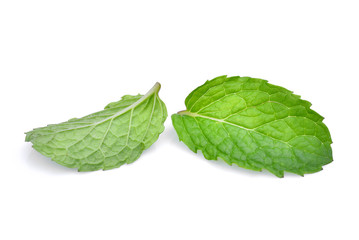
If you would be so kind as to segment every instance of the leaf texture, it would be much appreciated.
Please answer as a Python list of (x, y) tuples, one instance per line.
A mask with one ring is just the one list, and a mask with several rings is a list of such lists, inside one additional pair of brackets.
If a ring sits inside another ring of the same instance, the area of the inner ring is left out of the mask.
[(158, 95), (160, 88), (160, 84), (156, 83), (152, 89), (146, 94), (133, 96), (129, 95), (124, 95), (120, 101), (111, 103), (106, 106), (104, 110), (91, 114), (81, 118), (75, 118), (63, 123), (49, 125), (45, 127), (35, 129), (26, 133), (26, 141), (33, 143), (33, 148), (45, 156), (49, 157), (54, 161), (69, 168), (78, 168), (79, 171), (92, 171), (102, 169), (104, 170), (116, 168), (126, 163), (131, 163), (138, 159), (144, 150), (148, 148), (158, 139), (159, 135), (164, 129), (164, 122), (167, 117), (167, 111), (165, 105)]
[(201, 150), (206, 159), (213, 160), (222, 159), (230, 165), (235, 164), (241, 167), (258, 171), (266, 169), (279, 177), (283, 177), (285, 171), (301, 175), (312, 173), (322, 170), (322, 166), (332, 162), (331, 138), (327, 126), (322, 122), (324, 118), (314, 111), (310, 109), (311, 105), (308, 101), (301, 100), (299, 96), (284, 88), (270, 84), (265, 80), (247, 77), (233, 77), (221, 76), (207, 82), (190, 93), (185, 102), (187, 110), (172, 115), (172, 121), (179, 138), (194, 152)]

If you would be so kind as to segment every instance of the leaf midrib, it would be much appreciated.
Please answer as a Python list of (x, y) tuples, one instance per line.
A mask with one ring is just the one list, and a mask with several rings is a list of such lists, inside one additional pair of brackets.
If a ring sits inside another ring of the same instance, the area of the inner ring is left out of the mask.
[(245, 130), (257, 133), (264, 136), (283, 143), (289, 146), (290, 147), (294, 147), (288, 143), (282, 140), (278, 139), (272, 137), (257, 131), (254, 129), (250, 129), (233, 123), (226, 121), (222, 119), (219, 119), (203, 115), (200, 114), (187, 111), (182, 111), (177, 113), (180, 115), (185, 115), (193, 117), (198, 117), (207, 119), (225, 124), (231, 125)]
[[(87, 127), (94, 126), (98, 125), (112, 119), (114, 119), (119, 116), (135, 108), (154, 93), (157, 93), (160, 89), (161, 86), (160, 83), (156, 82), (156, 83), (148, 92), (135, 102), (129, 106), (114, 114), (100, 121), (91, 123), (92, 124), (87, 124), (80, 127), (70, 128), (65, 129), (60, 131), (57, 131), (45, 134), (41, 134), (41, 136), (43, 136), (55, 134), (68, 131), (85, 128)], [(36, 129), (27, 133), (25, 134), (27, 134), (37, 130)], [(79, 118), (79, 120), (81, 119), (83, 118)]]

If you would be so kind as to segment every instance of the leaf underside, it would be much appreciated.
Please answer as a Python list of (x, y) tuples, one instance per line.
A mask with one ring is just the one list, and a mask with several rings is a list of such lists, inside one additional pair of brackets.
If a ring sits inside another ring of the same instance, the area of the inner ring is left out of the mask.
[(265, 80), (246, 77), (233, 77), (221, 76), (207, 82), (190, 93), (185, 102), (187, 110), (172, 115), (172, 121), (179, 138), (194, 152), (201, 150), (206, 159), (213, 160), (222, 159), (230, 165), (235, 164), (241, 167), (258, 171), (265, 169), (279, 177), (284, 177), (284, 171), (302, 175), (322, 171), (322, 166), (332, 162), (332, 151), (330, 146), (332, 142), (328, 128), (322, 122), (324, 118), (310, 108), (311, 104), (284, 88), (270, 84)]
[(57, 124), (52, 124), (45, 127), (35, 129), (26, 133), (26, 142), (33, 142), (33, 148), (45, 156), (49, 157), (54, 161), (69, 168), (78, 168), (79, 171), (92, 171), (101, 169), (106, 170), (116, 168), (126, 163), (131, 163), (138, 159), (143, 151), (151, 146), (158, 139), (159, 135), (165, 129), (163, 124), (167, 117), (167, 111), (165, 105), (158, 95), (161, 84), (157, 83), (146, 95), (138, 95), (134, 96), (128, 95), (123, 96), (120, 101), (111, 103), (106, 106), (104, 110), (79, 118), (70, 119), (69, 121)]

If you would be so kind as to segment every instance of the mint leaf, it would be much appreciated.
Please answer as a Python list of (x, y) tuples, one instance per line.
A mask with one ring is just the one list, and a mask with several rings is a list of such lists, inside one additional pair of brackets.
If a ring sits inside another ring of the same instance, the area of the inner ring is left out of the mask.
[(75, 118), (63, 123), (49, 125), (45, 127), (35, 129), (26, 133), (26, 142), (33, 142), (33, 148), (45, 156), (49, 157), (54, 161), (69, 168), (78, 168), (79, 171), (92, 171), (102, 169), (104, 170), (116, 168), (126, 163), (131, 163), (138, 159), (143, 151), (151, 146), (158, 139), (159, 135), (165, 129), (163, 124), (167, 117), (167, 111), (165, 105), (158, 95), (161, 86), (157, 82), (147, 94), (134, 96), (126, 95), (119, 101), (108, 104), (104, 110), (91, 114), (81, 118)]
[(311, 104), (307, 101), (301, 100), (299, 96), (284, 88), (270, 84), (265, 80), (246, 77), (231, 77), (221, 76), (207, 82), (190, 93), (184, 102), (188, 110), (172, 115), (173, 125), (180, 139), (194, 152), (201, 150), (206, 159), (213, 160), (222, 159), (230, 165), (235, 164), (241, 167), (258, 171), (266, 169), (279, 177), (283, 177), (285, 171), (303, 175), (307, 173), (312, 173), (322, 170), (322, 166), (332, 162), (331, 138), (328, 129), (322, 122), (324, 118), (310, 108)]

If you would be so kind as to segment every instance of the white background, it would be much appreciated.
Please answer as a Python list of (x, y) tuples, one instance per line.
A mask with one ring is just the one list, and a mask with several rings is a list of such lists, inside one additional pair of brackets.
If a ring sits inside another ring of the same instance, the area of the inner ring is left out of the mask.
[[(358, 154), (358, 68), (359, 64), (358, 1), (254, 1), (74, 1), (5, 1), (0, 1), (0, 31), (1, 129), (0, 202), (0, 239), (70, 240), (75, 239), (246, 239), (359, 239)], [(122, 95), (144, 93), (158, 80), (162, 85), (160, 96), (165, 102), (170, 114), (184, 109), (184, 99), (194, 88), (215, 77), (226, 74), (262, 78), (291, 90), (312, 102), (314, 109), (324, 116), (333, 138), (334, 162), (324, 167), (323, 171), (303, 177), (288, 173), (282, 180), (265, 171), (257, 172), (229, 166), (222, 162), (205, 160), (201, 154), (194, 154), (184, 144), (179, 142), (169, 117), (165, 123), (166, 129), (157, 142), (134, 163), (113, 170), (82, 173), (60, 166), (33, 150), (30, 143), (24, 143), (24, 132), (51, 123), (57, 123), (100, 110), (109, 102), (119, 100)]]

